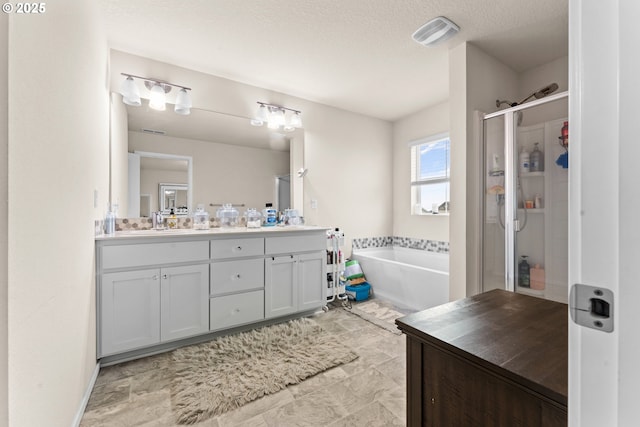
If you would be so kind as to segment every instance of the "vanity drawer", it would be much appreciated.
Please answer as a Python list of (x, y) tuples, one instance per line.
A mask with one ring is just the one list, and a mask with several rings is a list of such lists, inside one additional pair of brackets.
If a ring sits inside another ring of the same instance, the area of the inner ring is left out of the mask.
[(197, 241), (193, 242), (178, 242), (156, 243), (137, 244), (110, 246), (106, 246), (102, 247), (102, 269), (134, 267), (175, 263), (205, 261), (209, 259), (209, 248), (208, 241)]
[(223, 329), (264, 319), (264, 290), (257, 291), (211, 298), (210, 301), (210, 331)]
[(243, 239), (217, 239), (211, 241), (211, 259), (222, 259), (242, 257), (264, 255), (264, 238), (245, 238)]
[(302, 252), (324, 250), (326, 249), (326, 236), (322, 234), (313, 234), (315, 235), (297, 236), (271, 237), (265, 238), (265, 254), (288, 254)]
[(212, 296), (229, 293), (264, 287), (264, 258), (259, 259), (237, 260), (211, 263), (211, 287), (210, 292)]

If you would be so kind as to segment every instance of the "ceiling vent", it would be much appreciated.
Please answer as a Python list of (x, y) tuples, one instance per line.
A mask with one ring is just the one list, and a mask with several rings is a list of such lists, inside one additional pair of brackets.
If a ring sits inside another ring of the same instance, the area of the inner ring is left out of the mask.
[(445, 17), (440, 16), (426, 23), (413, 33), (412, 38), (417, 42), (425, 46), (433, 46), (446, 40), (452, 37), (459, 32), (459, 28), (456, 24)]
[(158, 130), (146, 128), (142, 128), (141, 130), (143, 133), (147, 133), (155, 135), (166, 135), (166, 132), (162, 130)]

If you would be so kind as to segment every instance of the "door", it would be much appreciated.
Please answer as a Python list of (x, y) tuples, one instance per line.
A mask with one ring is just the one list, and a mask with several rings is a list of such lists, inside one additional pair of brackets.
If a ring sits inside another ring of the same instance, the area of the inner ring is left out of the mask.
[(637, 426), (639, 414), (637, 386), (640, 382), (640, 341), (637, 330), (640, 319), (640, 311), (637, 307), (640, 296), (637, 268), (640, 257), (640, 229), (637, 216), (640, 211), (640, 199), (638, 195), (640, 146), (637, 141), (640, 130), (637, 104), (640, 97), (640, 86), (637, 82), (640, 66), (637, 48), (640, 38), (640, 2), (633, 0), (615, 0), (608, 2), (589, 2), (569, 0), (570, 34), (569, 42), (571, 79), (570, 88), (572, 95), (569, 121), (570, 185), (570, 228), (569, 285), (578, 283), (610, 289), (614, 295), (613, 315), (614, 329), (609, 333), (569, 323), (569, 425), (585, 427), (600, 426)]
[(128, 272), (108, 273), (102, 276), (100, 288), (100, 331), (98, 357), (122, 352), (159, 343), (160, 339), (160, 271), (155, 269)]
[(161, 280), (161, 287), (160, 291), (161, 297), (161, 338), (162, 342), (192, 336), (208, 332), (209, 328), (209, 264), (164, 268), (160, 270)]
[(297, 263), (296, 258), (292, 255), (273, 257), (265, 259), (265, 318), (268, 319), (294, 313), (297, 311), (298, 299), (297, 272)]
[(311, 310), (323, 306), (326, 300), (326, 286), (322, 286), (326, 276), (325, 269), (325, 252), (317, 252), (319, 253), (302, 254), (297, 256), (298, 260), (297, 267), (298, 271), (299, 291), (299, 301), (298, 311)]

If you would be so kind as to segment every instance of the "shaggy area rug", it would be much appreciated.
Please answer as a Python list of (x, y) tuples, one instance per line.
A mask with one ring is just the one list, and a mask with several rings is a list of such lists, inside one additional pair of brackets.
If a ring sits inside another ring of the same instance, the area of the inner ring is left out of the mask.
[(324, 330), (313, 320), (304, 318), (219, 338), (209, 342), (177, 349), (171, 354), (175, 378), (171, 386), (172, 403), (179, 424), (193, 424), (241, 406), (262, 396), (276, 392), (292, 384), (296, 384), (309, 377), (335, 366), (352, 361), (359, 356)]

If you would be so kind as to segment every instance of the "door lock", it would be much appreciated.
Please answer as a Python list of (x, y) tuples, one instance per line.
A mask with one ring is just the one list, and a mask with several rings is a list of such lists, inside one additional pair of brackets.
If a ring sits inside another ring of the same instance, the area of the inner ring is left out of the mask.
[(614, 296), (612, 291), (605, 288), (591, 286), (580, 284), (574, 284), (571, 289), (569, 304), (569, 309), (572, 320), (579, 325), (607, 332), (612, 332), (614, 327), (613, 322), (613, 312)]

